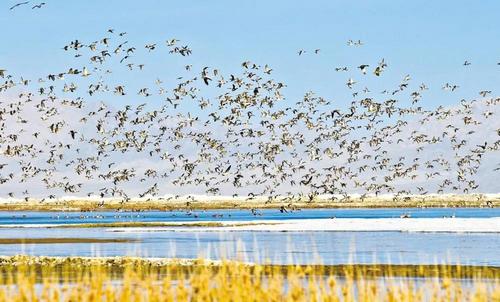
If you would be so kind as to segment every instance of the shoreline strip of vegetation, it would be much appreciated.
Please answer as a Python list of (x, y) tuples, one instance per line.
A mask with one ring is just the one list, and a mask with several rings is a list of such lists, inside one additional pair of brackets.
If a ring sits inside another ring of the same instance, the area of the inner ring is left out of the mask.
[(260, 264), (231, 260), (213, 260), (200, 258), (196, 259), (166, 258), (148, 258), (119, 256), (115, 257), (59, 257), (37, 256), (17, 255), (15, 256), (0, 256), (0, 271), (4, 271), (26, 267), (35, 268), (40, 272), (47, 269), (60, 272), (65, 271), (72, 271), (81, 273), (87, 270), (94, 270), (98, 267), (110, 269), (114, 272), (123, 272), (128, 268), (139, 268), (142, 272), (155, 273), (165, 272), (165, 270), (182, 271), (186, 273), (193, 272), (194, 269), (201, 268), (217, 271), (228, 265), (235, 265), (248, 267), (252, 270), (259, 270), (278, 273), (286, 275), (295, 270), (302, 270), (305, 274), (318, 275), (352, 276), (367, 277), (396, 277), (419, 278), (438, 278), (445, 277), (467, 279), (490, 279), (498, 281), (500, 277), (500, 267), (494, 266), (482, 266), (451, 264), (337, 264), (333, 265), (315, 264)]
[(291, 265), (282, 266), (251, 264), (236, 261), (178, 260), (150, 260), (135, 258), (63, 258), (16, 256), (12, 257), (0, 257), (0, 301), (43, 301), (47, 302), (74, 301), (89, 302), (118, 301), (122, 302), (137, 301), (324, 301), (357, 301), (361, 302), (384, 301), (472, 301), (477, 302), (496, 301), (500, 300), (500, 289), (498, 268), (473, 267), (446, 265), (437, 266), (421, 265), (414, 266), (378, 265), (311, 266)]
[(142, 211), (155, 210), (162, 211), (185, 210), (245, 209), (301, 209), (318, 208), (413, 208), (437, 207), (452, 208), (458, 207), (479, 208), (500, 208), (500, 195), (469, 194), (471, 195), (441, 195), (402, 197), (352, 197), (340, 199), (330, 199), (320, 198), (312, 200), (298, 199), (272, 199), (258, 198), (246, 200), (242, 199), (199, 200), (193, 199), (178, 199), (168, 200), (164, 199), (146, 200), (132, 200), (125, 202), (118, 200), (108, 200), (104, 201), (92, 199), (59, 200), (41, 201), (36, 200), (22, 201), (0, 201), (0, 211), (123, 211)]

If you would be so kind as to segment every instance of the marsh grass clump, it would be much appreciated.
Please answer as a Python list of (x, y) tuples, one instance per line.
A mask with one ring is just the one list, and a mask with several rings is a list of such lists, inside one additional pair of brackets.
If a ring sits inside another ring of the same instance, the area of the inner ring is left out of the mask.
[(473, 267), (460, 268), (449, 266), (415, 266), (411, 268), (385, 265), (304, 266), (296, 265), (258, 265), (234, 261), (182, 260), (150, 260), (138, 258), (61, 258), (16, 256), (0, 258), (0, 301), (44, 301), (48, 302), (71, 301), (93, 302), (101, 301), (299, 301), (500, 301), (499, 270)]

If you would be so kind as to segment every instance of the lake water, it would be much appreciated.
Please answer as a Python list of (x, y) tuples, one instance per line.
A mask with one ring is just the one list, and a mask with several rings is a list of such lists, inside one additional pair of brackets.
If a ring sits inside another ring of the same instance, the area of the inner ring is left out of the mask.
[(381, 218), (396, 218), (404, 214), (410, 214), (412, 218), (440, 218), (444, 216), (469, 217), (481, 218), (496, 217), (500, 216), (500, 208), (407, 208), (403, 209), (393, 208), (382, 208), (380, 209), (307, 209), (286, 213), (282, 213), (276, 209), (258, 210), (255, 215), (249, 210), (218, 210), (196, 211), (159, 211), (137, 212), (0, 212), (0, 225), (13, 224), (48, 224), (91, 223), (138, 221), (159, 221), (163, 222), (182, 221), (194, 221), (201, 220), (205, 221), (236, 220), (240, 221), (257, 220), (313, 219), (329, 218), (333, 217), (340, 218), (364, 218), (368, 219)]
[[(230, 232), (225, 231), (205, 232), (201, 231), (183, 232), (168, 231), (156, 232), (113, 232), (105, 228), (88, 228), (70, 229), (34, 227), (30, 228), (0, 228), (0, 238), (121, 238), (139, 240), (133, 243), (25, 244), (16, 244), (0, 245), (0, 255), (10, 255), (23, 254), (53, 256), (119, 256), (123, 255), (136, 256), (194, 258), (202, 256), (214, 259), (227, 258), (261, 262), (269, 260), (275, 263), (322, 263), (329, 264), (352, 263), (398, 263), (411, 264), (458, 263), (462, 264), (500, 266), (500, 233), (419, 233), (397, 232), (255, 232), (242, 231)], [(247, 210), (228, 210), (185, 212), (156, 212), (122, 213), (109, 212), (95, 213), (27, 212), (0, 212), (0, 225), (24, 224), (29, 225), (129, 221), (157, 221), (236, 220), (241, 221), (261, 219), (309, 219), (335, 217), (340, 218), (394, 218), (408, 212), (414, 218), (439, 218), (444, 216), (469, 217), (500, 217), (500, 209), (447, 209), (352, 209), (304, 210), (291, 213), (281, 213), (277, 210), (263, 210), (256, 216)]]

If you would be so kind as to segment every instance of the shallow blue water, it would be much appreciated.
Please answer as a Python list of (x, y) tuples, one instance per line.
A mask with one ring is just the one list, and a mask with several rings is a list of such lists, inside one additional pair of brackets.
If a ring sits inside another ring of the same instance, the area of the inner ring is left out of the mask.
[[(26, 244), (0, 245), (0, 255), (26, 254), (52, 256), (136, 256), (193, 258), (203, 256), (215, 259), (226, 258), (261, 262), (269, 260), (275, 263), (323, 263), (328, 264), (351, 263), (401, 263), (410, 264), (459, 263), (463, 264), (500, 266), (500, 234), (450, 233), (367, 232), (230, 232), (226, 231), (204, 232), (199, 231), (179, 232), (172, 231), (129, 233), (113, 232), (105, 228), (88, 228), (64, 229), (36, 227), (32, 228), (0, 228), (0, 238), (125, 238), (139, 240), (133, 243), (63, 244)], [(500, 209), (439, 208), (415, 209), (314, 209), (298, 211), (291, 213), (282, 213), (278, 210), (263, 210), (254, 215), (248, 210), (233, 210), (199, 211), (188, 213), (180, 211), (170, 212), (95, 212), (91, 213), (59, 212), (0, 212), (0, 225), (25, 224), (58, 224), (127, 221), (159, 221), (234, 220), (241, 221), (261, 219), (315, 219), (332, 217), (343, 218), (392, 218), (408, 213), (415, 218), (437, 218), (446, 216), (486, 218), (500, 216)]]
[(77, 229), (64, 229), (26, 228), (24, 229), (0, 229), (0, 238), (39, 238), (70, 237), (93, 238), (124, 238), (140, 240), (135, 243), (64, 244), (30, 244), (0, 245), (0, 255), (26, 254), (52, 256), (107, 256), (132, 255), (137, 256), (195, 258), (201, 255), (214, 259), (225, 258), (264, 261), (268, 259), (275, 263), (323, 263), (328, 264), (351, 263), (395, 263), (416, 264), (425, 263), (430, 264), (447, 262), (464, 264), (500, 266), (500, 256), (498, 252), (500, 245), (500, 234), (418, 233), (392, 232), (226, 232), (222, 231), (210, 232), (154, 232), (132, 233), (110, 232), (103, 228)]
[(258, 210), (256, 216), (249, 210), (224, 210), (194, 211), (190, 212), (178, 211), (118, 212), (0, 212), (0, 225), (13, 224), (56, 224), (108, 222), (124, 221), (160, 221), (164, 222), (175, 221), (192, 221), (201, 220), (205, 221), (222, 220), (237, 220), (241, 221), (256, 220), (314, 219), (335, 217), (340, 218), (394, 218), (408, 213), (414, 218), (438, 218), (446, 216), (486, 218), (500, 216), (500, 208), (494, 208), (408, 208), (404, 209), (383, 208), (379, 209), (305, 209), (298, 211), (283, 213), (276, 209)]

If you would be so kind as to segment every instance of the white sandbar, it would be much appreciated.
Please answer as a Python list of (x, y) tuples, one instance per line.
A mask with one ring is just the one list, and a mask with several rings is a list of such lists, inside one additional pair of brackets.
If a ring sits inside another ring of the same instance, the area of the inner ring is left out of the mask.
[(411, 232), (445, 232), (468, 233), (500, 233), (500, 217), (492, 218), (392, 218), (370, 219), (359, 218), (315, 219), (281, 220), (251, 221), (252, 225), (233, 226), (243, 221), (220, 221), (220, 223), (231, 225), (226, 227), (142, 227), (111, 228), (107, 231), (122, 232), (151, 232), (172, 231), (187, 232), (226, 231), (264, 231), (285, 232), (308, 231), (388, 231)]

